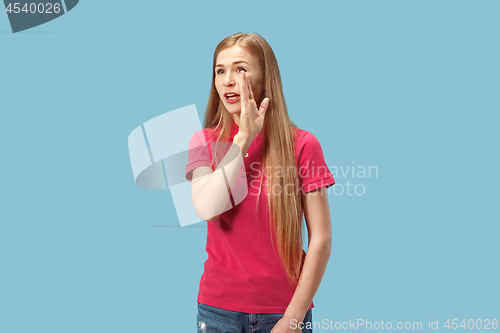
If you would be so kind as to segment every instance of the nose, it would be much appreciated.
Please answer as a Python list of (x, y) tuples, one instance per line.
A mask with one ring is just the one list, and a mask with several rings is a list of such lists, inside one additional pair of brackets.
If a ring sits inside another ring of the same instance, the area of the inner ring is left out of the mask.
[(229, 72), (225, 77), (224, 80), (224, 86), (228, 87), (232, 87), (236, 85), (235, 76), (234, 76), (236, 73)]

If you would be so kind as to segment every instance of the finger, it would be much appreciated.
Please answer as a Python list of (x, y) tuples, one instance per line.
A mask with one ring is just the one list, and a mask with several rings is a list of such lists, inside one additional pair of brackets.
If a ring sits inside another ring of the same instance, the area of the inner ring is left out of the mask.
[(269, 106), (270, 101), (269, 98), (266, 97), (261, 103), (259, 110), (259, 113), (264, 114), (267, 110)]
[(250, 100), (254, 100), (253, 90), (252, 89), (250, 80), (246, 77), (246, 74), (245, 76), (247, 79), (248, 88), (249, 92), (249, 98)]
[(242, 104), (244, 104), (248, 103), (248, 94), (246, 85), (246, 81), (244, 75), (244, 73), (240, 73), (239, 75), (240, 83), (240, 93)]
[(245, 72), (243, 72), (244, 80), (245, 89), (247, 101), (251, 100), (250, 99), (250, 92), (248, 84), (248, 80)]

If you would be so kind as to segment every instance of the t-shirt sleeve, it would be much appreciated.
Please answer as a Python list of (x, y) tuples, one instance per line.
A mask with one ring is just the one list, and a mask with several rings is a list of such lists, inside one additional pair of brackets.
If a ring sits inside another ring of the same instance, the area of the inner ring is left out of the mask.
[(328, 188), (335, 184), (335, 181), (325, 161), (323, 151), (319, 142), (315, 136), (311, 132), (306, 132), (299, 144), (300, 146), (300, 154), (298, 160), (298, 172), (301, 183), (301, 189), (304, 194), (319, 188), (324, 187)]
[(192, 182), (192, 171), (197, 168), (203, 166), (212, 167), (211, 158), (211, 154), (209, 150), (209, 146), (202, 129), (194, 133), (190, 140), (189, 144), (188, 155), (188, 162), (186, 168), (185, 177), (188, 181)]

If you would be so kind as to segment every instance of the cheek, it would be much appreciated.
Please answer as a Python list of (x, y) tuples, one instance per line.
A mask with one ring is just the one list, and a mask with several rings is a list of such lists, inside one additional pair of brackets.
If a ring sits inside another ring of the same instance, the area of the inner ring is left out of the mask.
[(248, 75), (248, 78), (251, 84), (253, 92), (254, 90), (255, 92), (258, 82), (250, 75)]
[(262, 79), (258, 77), (251, 79), (252, 89), (255, 91), (262, 88)]
[(217, 93), (220, 97), (221, 94), (220, 92), (221, 90), (221, 85), (216, 81), (215, 80), (215, 85)]
[(254, 93), (260, 94), (262, 91), (262, 82), (258, 80), (253, 80), (255, 81), (251, 81), (252, 85), (252, 89)]

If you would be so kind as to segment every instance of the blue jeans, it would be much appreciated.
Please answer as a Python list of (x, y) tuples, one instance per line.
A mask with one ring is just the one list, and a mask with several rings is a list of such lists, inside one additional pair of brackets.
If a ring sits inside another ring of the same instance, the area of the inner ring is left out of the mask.
[[(198, 303), (198, 313), (197, 317), (198, 325), (198, 333), (269, 333), (275, 325), (284, 315), (283, 313), (252, 314), (227, 310), (200, 303)], [(304, 326), (300, 325), (300, 327), (304, 327), (309, 321), (312, 328), (312, 309), (307, 311), (303, 322)], [(301, 333), (312, 333), (312, 329), (303, 328)], [(291, 328), (299, 327), (299, 322), (292, 322), (290, 326)]]

